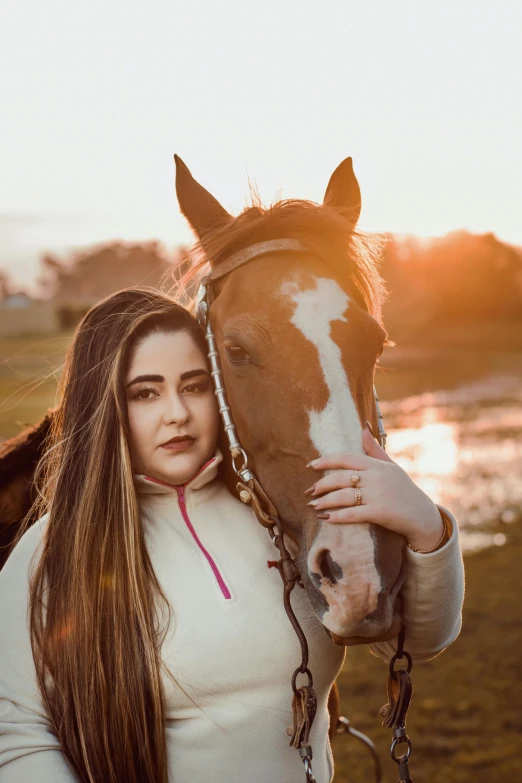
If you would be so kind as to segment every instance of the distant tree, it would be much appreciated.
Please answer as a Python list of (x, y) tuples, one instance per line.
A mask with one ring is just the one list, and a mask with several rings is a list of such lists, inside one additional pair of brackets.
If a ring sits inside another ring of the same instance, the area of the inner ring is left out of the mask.
[(522, 322), (522, 250), (502, 242), (491, 233), (475, 235), (465, 231), (458, 231), (430, 241), (412, 237), (401, 239), (389, 237), (382, 264), (382, 272), (391, 293), (389, 301), (385, 306), (385, 317), (388, 325), (400, 329), (431, 330), (440, 325), (457, 327), (489, 322)]
[(90, 304), (122, 288), (140, 285), (169, 290), (174, 282), (172, 277), (173, 263), (180, 261), (182, 251), (177, 249), (171, 258), (162, 246), (156, 242), (137, 244), (115, 242), (98, 246), (75, 252), (63, 259), (51, 254), (46, 254), (41, 258), (42, 268), (40, 283), (42, 293), (60, 303), (82, 302)]
[(8, 273), (4, 270), (0, 269), (0, 301), (8, 296), (11, 292), (11, 287)]

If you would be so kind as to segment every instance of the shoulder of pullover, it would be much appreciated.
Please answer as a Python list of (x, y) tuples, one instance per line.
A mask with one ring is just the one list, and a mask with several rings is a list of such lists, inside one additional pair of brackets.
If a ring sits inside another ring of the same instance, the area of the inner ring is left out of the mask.
[(41, 517), (22, 537), (10, 555), (0, 574), (0, 647), (2, 654), (0, 661), (0, 783), (16, 783), (20, 781), (37, 779), (43, 783), (65, 783), (76, 780), (65, 760), (57, 738), (52, 729), (38, 688), (29, 634), (28, 612), (29, 580), (34, 568), (47, 523), (47, 517)]
[[(427, 661), (439, 654), (456, 639), (461, 629), (465, 582), (464, 577), (464, 569), (457, 522), (450, 512), (439, 506), (441, 512), (451, 524), (452, 531), (450, 538), (444, 546), (434, 552), (422, 554), (406, 548), (407, 574), (401, 593), (402, 607), (401, 612), (405, 629), (404, 648), (417, 663)], [(388, 641), (369, 645), (371, 652), (389, 662), (397, 650), (397, 637)]]

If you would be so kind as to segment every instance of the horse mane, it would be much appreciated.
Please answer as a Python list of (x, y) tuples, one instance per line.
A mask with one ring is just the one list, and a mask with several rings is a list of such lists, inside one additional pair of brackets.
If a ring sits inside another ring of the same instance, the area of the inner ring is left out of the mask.
[(33, 468), (40, 459), (43, 445), (48, 435), (53, 417), (53, 412), (48, 412), (42, 420), (35, 425), (25, 429), (16, 435), (0, 444), (0, 490), (4, 488), (7, 484), (21, 472)]
[(2, 568), (16, 539), (23, 521), (30, 512), (29, 524), (36, 520), (31, 511), (35, 496), (35, 470), (42, 456), (52, 422), (53, 413), (51, 410), (39, 423), (26, 429), (0, 444), (0, 569)]
[(251, 195), (252, 204), (233, 220), (203, 235), (191, 251), (192, 266), (181, 278), (183, 290), (194, 290), (198, 282), (208, 270), (208, 259), (212, 259), (214, 265), (250, 245), (274, 239), (293, 238), (300, 240), (312, 253), (325, 261), (325, 265), (335, 268), (341, 277), (348, 276), (354, 289), (354, 295), (360, 305), (382, 324), (382, 306), (386, 298), (386, 290), (378, 268), (385, 242), (384, 237), (363, 232), (353, 228), (349, 221), (330, 207), (303, 200), (281, 200), (267, 207), (262, 205), (257, 195), (254, 191)]

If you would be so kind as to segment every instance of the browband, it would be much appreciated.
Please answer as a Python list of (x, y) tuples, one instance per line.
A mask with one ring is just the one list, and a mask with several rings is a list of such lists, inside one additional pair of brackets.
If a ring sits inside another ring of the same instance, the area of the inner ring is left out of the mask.
[(282, 250), (287, 251), (307, 252), (307, 248), (298, 240), (289, 238), (272, 240), (252, 245), (234, 254), (215, 266), (205, 281), (212, 282), (225, 276), (237, 268), (259, 256)]

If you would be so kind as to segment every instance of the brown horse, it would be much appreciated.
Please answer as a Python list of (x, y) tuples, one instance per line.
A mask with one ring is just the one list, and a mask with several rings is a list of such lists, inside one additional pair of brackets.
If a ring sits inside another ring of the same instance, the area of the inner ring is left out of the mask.
[[(380, 320), (382, 289), (369, 242), (355, 231), (361, 204), (360, 191), (349, 157), (332, 174), (322, 206), (303, 201), (282, 201), (267, 210), (255, 205), (234, 219), (192, 176), (183, 162), (177, 157), (176, 188), (181, 209), (195, 231), (213, 272), (225, 271), (215, 284), (210, 319), (217, 340), (224, 380), (239, 439), (260, 482), (277, 509), (286, 530), (295, 542), (293, 553), (312, 606), (321, 622), (339, 643), (368, 642), (396, 637), (400, 627), (397, 596), (405, 576), (403, 538), (373, 524), (330, 525), (318, 519), (304, 493), (313, 480), (306, 464), (316, 457), (349, 451), (362, 453), (362, 431), (366, 420), (377, 426), (373, 389), (375, 363), (387, 338)], [(241, 250), (281, 238), (298, 240), (305, 250), (264, 252), (248, 263), (234, 264)]]

